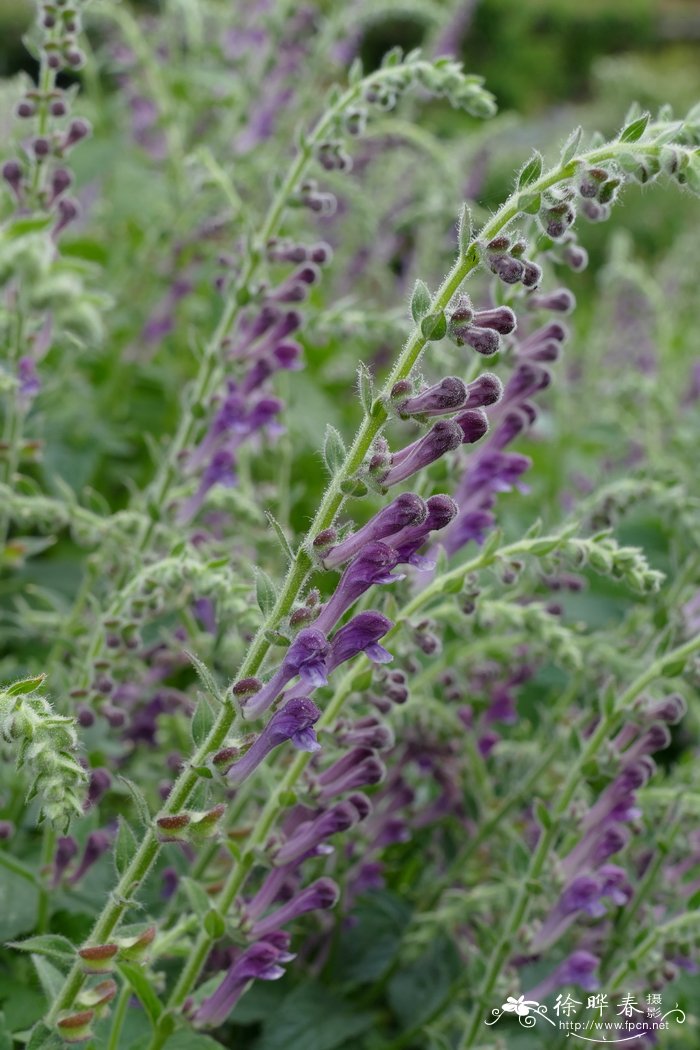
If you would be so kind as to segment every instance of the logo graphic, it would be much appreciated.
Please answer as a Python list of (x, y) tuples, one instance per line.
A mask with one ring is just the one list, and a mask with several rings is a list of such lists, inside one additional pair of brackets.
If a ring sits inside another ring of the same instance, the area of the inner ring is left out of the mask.
[(583, 1013), (589, 1012), (588, 1016), (578, 1016), (578, 1008), (584, 1004), (568, 995), (558, 996), (553, 1008), (556, 1017), (550, 1016), (547, 1005), (521, 995), (517, 998), (509, 995), (505, 1002), (491, 1011), (491, 1018), (483, 1022), (488, 1026), (494, 1025), (507, 1015), (517, 1018), (521, 1027), (532, 1028), (541, 1020), (570, 1037), (591, 1044), (617, 1045), (636, 1040), (643, 1034), (654, 1034), (670, 1030), (672, 1023), (683, 1024), (687, 1017), (678, 1005), (662, 1014), (661, 997), (658, 993), (648, 993), (641, 1008), (635, 995), (627, 994), (616, 1004), (617, 1009), (613, 1020), (605, 1020), (603, 1015), (608, 1006), (608, 996), (600, 993), (589, 997)]

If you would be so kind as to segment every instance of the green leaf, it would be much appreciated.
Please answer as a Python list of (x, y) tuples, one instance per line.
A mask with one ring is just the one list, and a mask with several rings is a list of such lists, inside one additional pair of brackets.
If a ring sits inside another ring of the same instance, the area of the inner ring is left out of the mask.
[(136, 807), (137, 813), (141, 822), (144, 827), (150, 828), (151, 824), (151, 815), (149, 807), (145, 797), (139, 788), (128, 778), (120, 774), (118, 778), (122, 781), (129, 791)]
[(20, 680), (2, 690), (10, 696), (15, 696), (27, 694), (33, 692), (40, 687), (45, 680), (46, 674), (39, 674), (39, 675)]
[(262, 569), (256, 568), (255, 572), (256, 578), (256, 597), (258, 605), (265, 618), (270, 614), (275, 605), (277, 595), (275, 587), (268, 575)]
[(329, 988), (316, 984), (307, 983), (296, 988), (285, 997), (272, 1015), (268, 1016), (255, 1050), (331, 1050), (349, 1043), (354, 1046), (363, 1045), (358, 1037), (375, 1027), (375, 1018), (372, 1013), (358, 1009), (357, 1005), (338, 997)]
[(0, 1012), (0, 1050), (13, 1050), (13, 1041), (10, 1029), (9, 1028), (5, 1019), (4, 1013)]
[(441, 310), (422, 319), (421, 324), (421, 331), (423, 338), (427, 341), (439, 341), (446, 335), (447, 329), (447, 324), (444, 312)]
[(72, 944), (66, 937), (55, 934), (48, 934), (35, 936), (19, 941), (9, 941), (6, 946), (16, 950), (30, 952), (72, 963), (75, 959), (75, 952)]
[(185, 650), (185, 654), (194, 667), (202, 683), (209, 693), (216, 699), (220, 699), (220, 693), (216, 682), (211, 672), (204, 662), (195, 654), (189, 650)]
[(427, 286), (422, 280), (418, 279), (415, 284), (411, 299), (410, 307), (413, 320), (417, 325), (429, 312), (431, 307), (432, 299), (430, 292)]
[(200, 747), (205, 741), (215, 721), (215, 714), (209, 701), (206, 695), (200, 694), (197, 705), (191, 723), (191, 733), (193, 741), (196, 747)]
[(123, 875), (137, 851), (137, 842), (130, 827), (121, 815), (119, 818), (119, 828), (114, 848), (114, 857), (116, 869), (119, 876)]
[(225, 921), (219, 912), (215, 909), (210, 907), (204, 918), (204, 928), (211, 939), (217, 940), (223, 936), (226, 928)]
[(462, 206), (458, 223), (458, 243), (460, 255), (465, 255), (474, 238), (474, 231), (471, 214), (468, 204), (465, 202)]
[(50, 215), (42, 216), (29, 217), (16, 220), (8, 224), (3, 231), (3, 236), (9, 239), (16, 239), (28, 234), (42, 231), (49, 228), (53, 220)]
[(342, 438), (338, 431), (331, 425), (327, 423), (324, 441), (323, 451), (323, 455), (326, 466), (332, 477), (340, 471), (345, 461), (346, 455), (346, 449)]
[(367, 366), (364, 362), (360, 362), (357, 372), (357, 379), (358, 391), (361, 403), (364, 410), (367, 415), (371, 414), (374, 397), (374, 387), (373, 378)]
[(186, 876), (181, 878), (180, 884), (185, 891), (186, 895), (193, 910), (199, 919), (203, 921), (205, 917), (211, 909), (211, 899), (201, 885), (197, 882)]
[(30, 885), (24, 877), (12, 871), (4, 869), (0, 881), (0, 942), (15, 938), (24, 933), (32, 930), (35, 924), (38, 892), (36, 886)]
[(355, 925), (341, 934), (339, 943), (337, 971), (334, 975), (337, 983), (358, 984), (372, 984), (380, 979), (389, 969), (397, 957), (411, 916), (410, 908), (402, 899), (386, 891), (382, 891), (360, 898), (352, 914), (356, 921)]
[(351, 86), (356, 84), (363, 78), (363, 66), (360, 58), (356, 57), (351, 64), (348, 73), (348, 81)]
[(221, 1050), (222, 1044), (209, 1037), (198, 1033), (194, 1033), (190, 1030), (182, 1030), (175, 1033), (169, 1038), (165, 1044), (165, 1050)]
[(42, 956), (32, 953), (31, 958), (36, 970), (42, 988), (50, 1005), (53, 1004), (58, 997), (65, 981), (64, 975)]
[(268, 523), (275, 533), (285, 555), (290, 563), (294, 558), (294, 553), (285, 533), (280, 524), (270, 511), (266, 510), (265, 515)]
[(139, 967), (130, 963), (118, 962), (117, 968), (132, 989), (144, 1008), (154, 1026), (158, 1020), (164, 1009), (163, 1005), (153, 989), (151, 981), (145, 972)]
[(517, 178), (517, 189), (523, 189), (539, 178), (542, 173), (543, 167), (543, 160), (541, 154), (536, 150), (532, 156), (526, 163), (520, 171)]
[(650, 119), (650, 113), (646, 112), (636, 119), (626, 125), (621, 132), (619, 136), (619, 141), (624, 142), (634, 142), (639, 140), (646, 129)]
[(419, 1027), (440, 1009), (441, 1003), (446, 1003), (452, 992), (452, 985), (462, 969), (462, 964), (456, 948), (450, 939), (443, 935), (438, 935), (424, 954), (408, 966), (398, 971), (388, 984), (388, 1000), (404, 1031)]
[(40, 1022), (33, 1029), (25, 1050), (63, 1050), (65, 1045), (62, 1040), (55, 1031), (44, 1024)]
[(560, 155), (560, 166), (566, 166), (579, 150), (582, 138), (583, 131), (581, 126), (577, 126), (570, 134), (562, 147)]

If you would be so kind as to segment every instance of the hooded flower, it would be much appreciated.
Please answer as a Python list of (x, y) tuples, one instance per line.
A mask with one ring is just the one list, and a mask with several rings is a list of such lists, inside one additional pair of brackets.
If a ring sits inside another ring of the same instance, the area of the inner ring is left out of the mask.
[(424, 500), (411, 493), (403, 493), (397, 497), (387, 506), (381, 510), (365, 525), (350, 536), (333, 547), (322, 557), (325, 568), (337, 568), (360, 552), (367, 543), (384, 540), (407, 527), (421, 524), (426, 518), (428, 511)]
[(327, 682), (326, 659), (329, 649), (325, 635), (316, 628), (305, 628), (299, 632), (287, 651), (281, 665), (262, 689), (242, 701), (241, 705), (245, 718), (255, 718), (267, 710), (289, 682), (299, 675), (301, 688), (314, 689)]
[(334, 593), (325, 605), (315, 623), (316, 629), (328, 634), (335, 624), (350, 607), (373, 585), (392, 583), (403, 577), (399, 575), (391, 575), (398, 562), (397, 552), (391, 547), (381, 542), (369, 542), (350, 562), (340, 579)]
[(288, 937), (283, 934), (282, 938), (269, 938), (261, 940), (247, 948), (230, 967), (221, 983), (211, 995), (205, 998), (193, 1017), (194, 1025), (216, 1027), (224, 1023), (251, 980), (276, 980), (283, 976), (284, 970), (281, 964), (291, 961), (295, 957), (287, 951)]
[[(321, 712), (312, 701), (304, 697), (296, 697), (289, 700), (284, 706), (274, 713), (265, 727), (246, 752), (228, 768), (226, 775), (229, 784), (238, 785), (255, 771), (271, 751), (290, 740), (298, 750), (309, 751), (319, 750), (319, 746), (313, 727), (320, 717)], [(216, 765), (217, 756), (213, 756)]]

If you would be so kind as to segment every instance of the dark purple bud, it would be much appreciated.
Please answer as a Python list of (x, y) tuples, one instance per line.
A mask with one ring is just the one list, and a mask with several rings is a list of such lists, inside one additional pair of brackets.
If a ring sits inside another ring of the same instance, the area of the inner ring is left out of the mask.
[(307, 913), (318, 910), (326, 910), (334, 907), (339, 898), (339, 890), (335, 882), (328, 878), (320, 878), (298, 893), (279, 908), (263, 919), (255, 923), (252, 932), (253, 936), (263, 936)]
[(464, 407), (470, 409), (489, 406), (498, 402), (503, 394), (503, 383), (494, 373), (484, 372), (468, 385), (467, 391), (468, 395)]
[(46, 56), (46, 61), (49, 68), (55, 71), (59, 71), (62, 67), (62, 60), (60, 55), (55, 51), (49, 51)]
[(17, 104), (15, 112), (18, 118), (23, 119), (30, 119), (36, 115), (36, 107), (33, 102), (24, 99)]
[(515, 284), (522, 280), (525, 270), (523, 263), (519, 260), (508, 254), (502, 253), (489, 256), (488, 263), (492, 273), (505, 283), (509, 285)]
[(340, 794), (380, 782), (385, 776), (385, 767), (376, 755), (374, 749), (366, 747), (356, 747), (319, 775), (318, 780), (320, 797), (326, 800)]
[(49, 106), (50, 113), (53, 117), (60, 118), (66, 115), (67, 109), (64, 99), (53, 99)]
[(325, 242), (319, 242), (310, 246), (308, 250), (308, 256), (311, 261), (318, 265), (327, 265), (332, 259), (333, 255), (333, 251), (330, 245)]
[(98, 804), (101, 799), (111, 786), (112, 779), (110, 773), (102, 766), (91, 771), (89, 785), (86, 799), (84, 805), (84, 810), (86, 811)]
[(526, 304), (529, 308), (536, 309), (540, 309), (567, 314), (572, 312), (576, 304), (575, 296), (568, 288), (561, 288), (547, 294), (532, 295), (527, 298)]
[(372, 715), (361, 718), (346, 726), (342, 726), (338, 729), (336, 738), (339, 744), (350, 747), (360, 747), (378, 751), (386, 750), (394, 745), (395, 739), (391, 729), (384, 721)]
[(321, 712), (311, 700), (305, 697), (293, 697), (284, 706), (274, 713), (267, 724), (243, 756), (234, 763), (227, 771), (227, 779), (230, 784), (237, 785), (251, 775), (272, 750), (290, 740), (298, 750), (311, 751), (319, 750), (319, 746), (313, 727), (320, 717)]
[(65, 60), (72, 69), (78, 69), (85, 65), (85, 56), (83, 52), (76, 48), (70, 48), (64, 52)]
[(666, 724), (662, 722), (652, 724), (624, 754), (625, 760), (634, 760), (646, 755), (650, 755), (657, 751), (667, 748), (671, 742), (671, 734)]
[(387, 487), (405, 481), (414, 474), (430, 465), (449, 451), (458, 447), (464, 439), (462, 428), (458, 421), (446, 420), (437, 422), (426, 435), (393, 455), (390, 468), (381, 479), (381, 483)]
[(675, 725), (679, 723), (687, 713), (687, 704), (684, 698), (679, 694), (672, 694), (662, 700), (655, 703), (648, 704), (644, 709), (645, 716), (652, 720), (662, 722), (671, 725)]
[(42, 160), (46, 158), (51, 153), (51, 142), (45, 137), (41, 136), (34, 139), (31, 144), (32, 150), (37, 159)]
[(575, 211), (568, 202), (560, 202), (550, 207), (542, 209), (540, 213), (540, 220), (544, 229), (548, 236), (555, 240), (562, 238), (575, 220)]
[(564, 263), (569, 266), (572, 271), (576, 272), (580, 272), (584, 270), (588, 263), (588, 254), (586, 250), (574, 241), (565, 244), (561, 253), (561, 258)]
[(496, 330), (499, 334), (506, 335), (511, 334), (517, 328), (517, 319), (513, 310), (505, 306), (501, 306), (492, 309), (478, 310), (474, 317), (474, 324), (487, 328)]
[(397, 410), (402, 419), (412, 416), (434, 416), (447, 414), (456, 411), (464, 405), (467, 397), (467, 388), (465, 383), (457, 377), (446, 377), (438, 383), (423, 390), (415, 396), (408, 398), (397, 406)]
[(403, 528), (413, 525), (419, 525), (426, 519), (428, 511), (425, 501), (418, 496), (411, 493), (404, 493), (397, 497), (386, 507), (381, 510), (364, 526), (334, 547), (322, 557), (326, 568), (337, 568), (360, 552), (367, 543), (382, 540), (392, 536)]
[(451, 331), (451, 336), (458, 346), (467, 344), (473, 349), (484, 356), (492, 356), (500, 349), (500, 337), (496, 329), (480, 327), (476, 325), (455, 327)]
[(299, 676), (304, 687), (308, 689), (314, 689), (327, 683), (326, 663), (329, 647), (325, 635), (315, 627), (302, 629), (287, 650), (281, 665), (266, 684), (256, 693), (242, 700), (241, 707), (245, 718), (256, 718), (269, 707), (293, 678)]
[(456, 417), (455, 421), (462, 433), (462, 443), (469, 444), (474, 443), (484, 436), (488, 430), (488, 419), (485, 412), (481, 409), (470, 409)]
[(59, 218), (54, 228), (54, 235), (58, 234), (78, 216), (79, 212), (79, 206), (77, 202), (71, 198), (61, 198), (58, 203), (57, 209)]
[(113, 835), (100, 829), (91, 833), (88, 837), (82, 857), (78, 866), (68, 880), (71, 886), (75, 885), (97, 861), (102, 855), (112, 847), (113, 841)]
[(316, 628), (328, 634), (336, 623), (361, 595), (373, 585), (392, 583), (403, 577), (391, 575), (398, 562), (398, 554), (392, 547), (380, 542), (370, 542), (353, 558), (342, 575), (333, 595), (324, 606), (316, 622)]
[(370, 800), (364, 793), (356, 792), (351, 794), (347, 797), (346, 802), (352, 805), (357, 812), (359, 821), (365, 820), (371, 813), (373, 808)]
[(510, 402), (517, 403), (548, 387), (551, 382), (551, 374), (545, 367), (530, 361), (525, 361), (518, 365), (515, 371), (506, 384), (504, 391), (504, 402)]
[(66, 168), (58, 168), (53, 173), (51, 179), (52, 201), (57, 198), (68, 189), (72, 182), (72, 175)]
[(85, 138), (90, 135), (92, 129), (88, 121), (82, 118), (74, 118), (71, 122), (63, 142), (63, 149), (70, 148)]
[(53, 860), (53, 869), (52, 884), (54, 888), (60, 883), (67, 868), (71, 861), (78, 853), (78, 845), (74, 838), (70, 836), (64, 836), (58, 838)]
[(303, 354), (301, 346), (297, 342), (288, 341), (280, 343), (276, 346), (273, 352), (273, 356), (280, 368), (284, 370), (297, 370), (303, 367), (302, 358)]
[(349, 802), (342, 802), (323, 812), (316, 818), (298, 825), (292, 836), (274, 851), (274, 861), (275, 865), (285, 865), (299, 859), (316, 848), (331, 836), (347, 830), (357, 823), (359, 818), (356, 808)]
[(524, 260), (524, 269), (522, 279), (522, 283), (525, 288), (532, 289), (537, 288), (542, 280), (543, 272), (540, 266), (530, 261)]
[(3, 164), (2, 169), (2, 176), (16, 195), (19, 200), (21, 193), (23, 182), (23, 169), (20, 163), (14, 159), (10, 159)]
[(435, 563), (416, 554), (426, 541), (430, 533), (445, 528), (454, 518), (458, 512), (457, 504), (448, 496), (443, 494), (438, 494), (429, 498), (427, 502), (428, 514), (425, 521), (421, 525), (406, 528), (392, 538), (392, 543), (397, 551), (400, 563), (407, 563), (412, 564), (419, 568), (430, 568)]
[(0, 841), (7, 841), (12, 838), (15, 832), (15, 826), (13, 822), (8, 820), (0, 820)]

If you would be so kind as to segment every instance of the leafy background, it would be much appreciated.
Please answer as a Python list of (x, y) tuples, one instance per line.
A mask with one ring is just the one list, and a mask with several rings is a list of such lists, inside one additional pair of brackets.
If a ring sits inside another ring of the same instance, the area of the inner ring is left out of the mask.
[[(349, 393), (358, 356), (383, 365), (407, 326), (407, 296), (416, 275), (436, 281), (448, 266), (455, 245), (451, 225), (466, 185), (475, 185), (476, 215), (484, 217), (508, 194), (515, 169), (534, 146), (552, 158), (571, 127), (579, 123), (613, 135), (632, 100), (652, 109), (668, 101), (681, 113), (700, 98), (700, 15), (693, 1), (591, 0), (583, 6), (562, 0), (482, 0), (473, 7), (460, 52), (467, 69), (482, 74), (499, 101), (499, 116), (484, 126), (443, 106), (424, 105), (415, 116), (425, 140), (407, 135), (353, 186), (350, 212), (336, 232), (346, 259), (374, 232), (377, 214), (400, 236), (351, 289), (340, 266), (323, 293), (335, 308), (304, 335), (308, 368), (286, 381), (287, 429), (276, 455), (245, 463), (253, 487), (285, 504), (274, 509), (296, 531), (302, 531), (325, 485), (317, 448), (327, 421), (349, 435), (359, 420), (359, 408)], [(581, 374), (574, 389), (559, 381), (546, 400), (547, 416), (534, 438), (519, 447), (534, 458), (530, 493), (505, 495), (498, 507), (506, 535), (516, 536), (537, 517), (554, 526), (562, 517), (562, 495), (579, 500), (575, 477), (596, 484), (625, 475), (630, 444), (641, 444), (652, 461), (671, 463), (683, 485), (692, 486), (698, 430), (691, 419), (668, 431), (696, 358), (700, 302), (696, 294), (700, 202), (671, 189), (630, 189), (610, 222), (582, 234), (592, 265), (572, 283), (579, 301), (565, 367)], [(138, 334), (172, 279), (167, 247), (183, 220), (176, 208), (170, 170), (156, 170), (139, 151), (124, 149), (124, 117), (114, 79), (108, 73), (87, 87), (96, 135), (74, 155), (80, 185), (87, 190), (98, 180), (102, 191), (89, 227), (68, 237), (67, 251), (76, 259), (99, 264), (113, 300), (107, 344), (88, 337), (50, 378), (32, 434), (46, 445), (35, 475), (51, 490), (59, 476), (77, 490), (93, 487), (112, 510), (125, 506), (131, 487), (145, 484), (153, 470), (147, 434), (159, 440), (175, 428), (183, 385), (193, 372), (192, 333), (211, 326), (216, 307), (206, 260), (194, 295), (181, 305), (176, 328), (155, 350), (137, 353)], [(389, 851), (390, 885), (360, 905), (352, 927), (340, 933), (321, 983), (297, 982), (292, 972), (275, 985), (256, 985), (237, 1010), (231, 1045), (258, 1050), (316, 1050), (416, 1046), (411, 1034), (439, 1011), (460, 971), (451, 941), (435, 937), (401, 955), (415, 898), (417, 848)], [(457, 5), (357, 3), (349, 8), (348, 23), (362, 26), (360, 53), (369, 67), (392, 45), (418, 46), (455, 12)], [(50, 593), (67, 602), (77, 587), (80, 554), (63, 534), (52, 546), (0, 581), (0, 598), (8, 611), (19, 592)], [(610, 324), (619, 289), (629, 281), (648, 305), (646, 319), (663, 360), (663, 383), (629, 372)], [(32, 69), (19, 39), (30, 15), (29, 4), (5, 0), (0, 11), (0, 128), (18, 91), (18, 71)], [(674, 572), (670, 541), (675, 526), (666, 509), (646, 505), (620, 525), (620, 541), (642, 544), (655, 567)], [(622, 588), (592, 576), (587, 592), (567, 598), (567, 617), (595, 628), (623, 621), (629, 600)], [(113, 880), (110, 859), (104, 858), (81, 888), (82, 900), (59, 901), (58, 927), (68, 936), (79, 937)], [(0, 971), (0, 997), (10, 1029), (41, 1015), (43, 1000), (29, 975), (14, 968), (11, 976)], [(205, 103), (209, 89), (206, 55), (167, 73), (174, 118)], [(36, 907), (18, 877), (5, 872), (0, 883), (0, 940), (24, 934)], [(31, 671), (38, 647), (48, 646), (39, 601), (32, 610), (34, 634), (26, 637), (8, 618), (4, 639), (14, 659)], [(524, 692), (534, 719), (547, 720), (545, 699), (557, 691), (557, 672), (546, 667)], [(205, 185), (185, 218), (187, 230), (217, 209), (217, 190)], [(669, 753), (674, 764), (691, 762), (697, 722)], [(670, 1036), (669, 1047), (695, 1048), (700, 1035), (694, 1020)], [(697, 1008), (696, 978), (687, 977), (674, 988), (682, 1005)], [(257, 514), (242, 491), (225, 496), (240, 517)], [(181, 1050), (205, 1050), (218, 1044), (204, 1036), (182, 1035)], [(140, 1018), (132, 1010), (123, 1045), (138, 1047)], [(513, 1029), (507, 1046), (531, 1048), (533, 1035)], [(403, 1035), (390, 1044), (378, 1032), (387, 1016)], [(246, 185), (256, 185), (257, 157), (242, 159)], [(395, 187), (412, 171), (409, 200), (395, 200)], [(99, 51), (103, 32), (98, 18), (92, 26), (92, 45)]]

